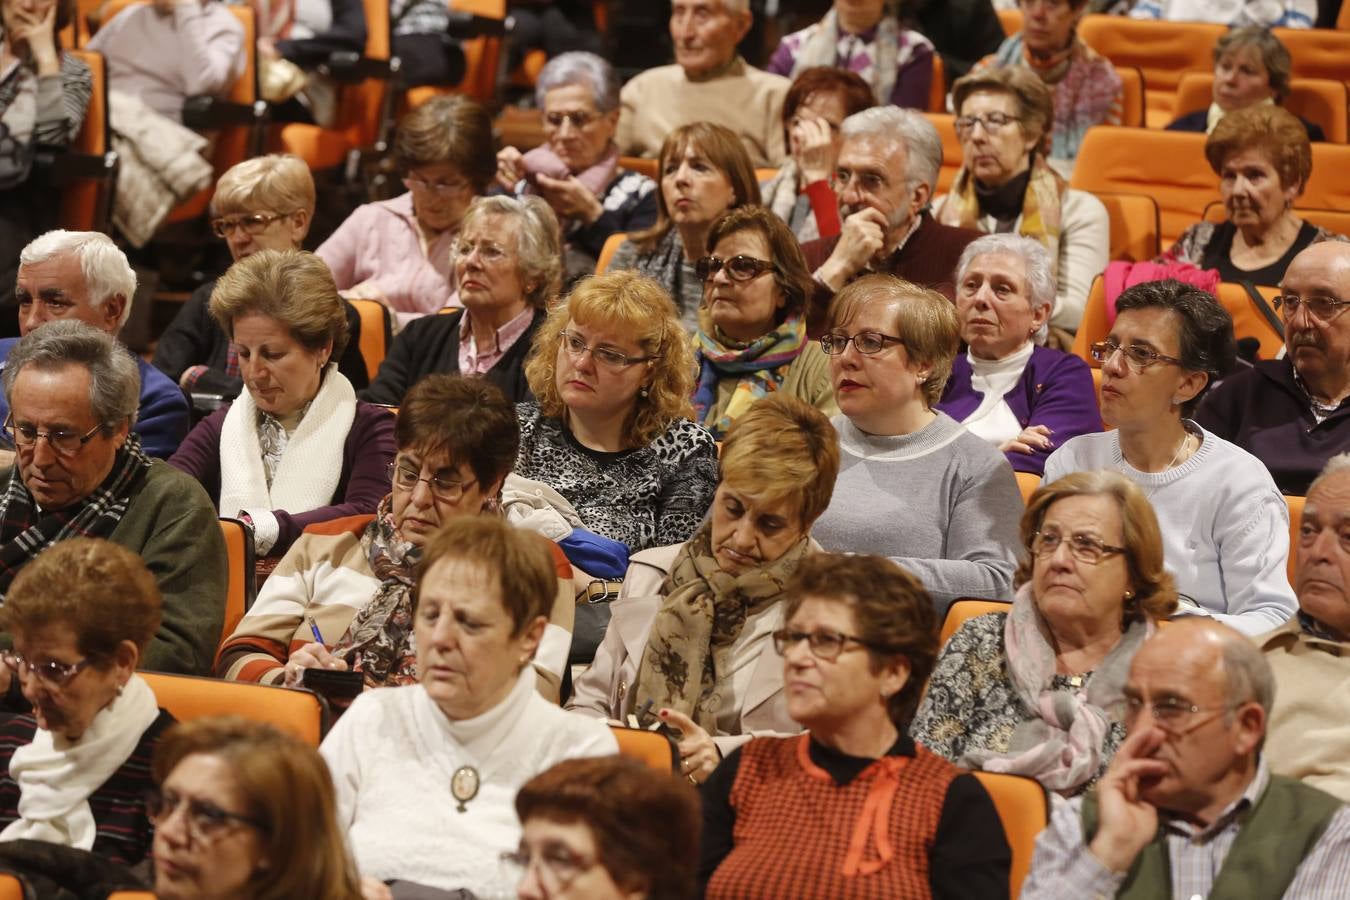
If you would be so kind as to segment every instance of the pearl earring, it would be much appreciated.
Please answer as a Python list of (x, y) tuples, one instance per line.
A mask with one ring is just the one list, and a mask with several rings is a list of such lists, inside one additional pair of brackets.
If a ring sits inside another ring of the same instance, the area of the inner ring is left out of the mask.
[(643, 386), (639, 391), (639, 396), (645, 400), (649, 395), (649, 391), (647, 387)]

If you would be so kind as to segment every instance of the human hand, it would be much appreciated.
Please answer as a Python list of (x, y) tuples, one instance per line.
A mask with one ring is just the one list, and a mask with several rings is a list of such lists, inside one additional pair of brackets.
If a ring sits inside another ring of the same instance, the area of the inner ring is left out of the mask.
[(1160, 778), (1169, 771), (1165, 762), (1151, 757), (1167, 737), (1161, 729), (1151, 727), (1130, 734), (1119, 748), (1106, 773), (1098, 783), (1097, 790), (1099, 813), (1098, 829), (1088, 848), (1097, 859), (1114, 872), (1124, 872), (1128, 870), (1144, 847), (1153, 839), (1158, 827), (1158, 813), (1156, 807), (1141, 798), (1143, 781)]
[(393, 900), (392, 892), (386, 884), (370, 876), (361, 876), (360, 889), (363, 900)]
[(496, 183), (508, 192), (513, 191), (515, 184), (526, 176), (527, 172), (521, 151), (512, 146), (505, 146), (497, 154), (497, 172), (495, 177)]
[(999, 448), (1001, 452), (1013, 452), (1029, 454), (1042, 450), (1050, 450), (1054, 445), (1049, 436), (1054, 432), (1046, 426), (1040, 425), (1031, 425), (1026, 428), (1016, 437), (1004, 442)]
[(16, 454), (14, 450), (0, 449), (0, 468), (14, 466), (16, 459)]
[(872, 207), (866, 207), (849, 215), (844, 221), (839, 241), (829, 258), (819, 271), (819, 275), (831, 289), (837, 291), (867, 265), (884, 246), (887, 223), (885, 215)]
[(541, 194), (561, 219), (576, 219), (590, 225), (603, 214), (603, 206), (595, 194), (573, 175), (562, 178), (555, 178), (539, 172), (536, 176), (536, 184)]
[(299, 687), (300, 673), (307, 668), (322, 668), (337, 671), (347, 671), (349, 667), (346, 661), (330, 652), (322, 643), (310, 642), (292, 653), (284, 667), (286, 687)]
[(348, 300), (372, 300), (389, 306), (388, 297), (371, 281), (365, 281), (339, 292), (340, 296)]
[(54, 35), (57, 2), (52, 2), (44, 7), (28, 8), (17, 5), (13, 11), (12, 41), (15, 46), (26, 43), (39, 75), (59, 73), (59, 64)]
[(663, 723), (680, 732), (681, 736), (677, 743), (681, 759), (680, 773), (696, 784), (701, 784), (711, 775), (721, 760), (720, 752), (709, 734), (689, 717), (673, 709), (662, 708), (658, 714)]
[(828, 122), (817, 114), (802, 108), (797, 114), (789, 134), (793, 157), (801, 171), (803, 185), (829, 179), (835, 169), (836, 155), (834, 135)]

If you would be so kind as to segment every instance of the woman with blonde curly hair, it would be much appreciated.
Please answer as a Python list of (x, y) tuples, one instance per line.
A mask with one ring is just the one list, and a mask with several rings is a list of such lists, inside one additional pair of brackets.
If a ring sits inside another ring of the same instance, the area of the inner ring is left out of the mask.
[(566, 301), (553, 309), (539, 330), (524, 374), (537, 401), (518, 404), (522, 442), (515, 470), (518, 475), (547, 483), (572, 503), (587, 528), (637, 550), (686, 541), (705, 515), (716, 485), (716, 445), (710, 433), (691, 421), (694, 356), (670, 298), (654, 281), (631, 272), (615, 272), (582, 280)]
[(913, 738), (934, 752), (968, 768), (1033, 776), (1047, 789), (1070, 797), (1086, 790), (1101, 775), (1125, 735), (1125, 727), (1108, 712), (1121, 697), (1132, 657), (1157, 624), (1176, 612), (1178, 600), (1172, 577), (1164, 568), (1164, 552), (1157, 518), (1145, 494), (1123, 474), (1105, 470), (1073, 473), (1041, 487), (1032, 496), (1019, 525), (1026, 556), (1017, 573), (1018, 590), (1008, 612), (986, 614), (965, 622), (943, 647), (911, 731)]

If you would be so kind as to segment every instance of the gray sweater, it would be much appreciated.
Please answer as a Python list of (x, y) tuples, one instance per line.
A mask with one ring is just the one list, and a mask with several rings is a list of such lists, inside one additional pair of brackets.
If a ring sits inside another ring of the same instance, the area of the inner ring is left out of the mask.
[(1023, 502), (1013, 472), (1002, 453), (939, 411), (935, 420), (916, 433), (896, 437), (867, 435), (841, 415), (832, 420), (840, 436), (841, 468), (830, 505), (813, 527), (812, 536), (827, 550), (888, 556), (922, 580), (942, 614), (955, 598), (1011, 599)]

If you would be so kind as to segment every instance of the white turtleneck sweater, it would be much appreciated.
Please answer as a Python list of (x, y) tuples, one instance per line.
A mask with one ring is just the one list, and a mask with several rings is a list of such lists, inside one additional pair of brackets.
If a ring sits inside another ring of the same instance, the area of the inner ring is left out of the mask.
[(1018, 383), (1034, 350), (1034, 344), (1028, 342), (1008, 356), (997, 360), (980, 359), (968, 351), (967, 356), (972, 368), (972, 389), (982, 396), (980, 406), (961, 423), (967, 430), (997, 447), (1019, 435), (1023, 428), (1004, 398)]
[[(525, 781), (564, 759), (616, 754), (617, 743), (605, 722), (565, 711), (538, 696), (533, 669), (527, 666), (505, 701), (474, 719), (450, 721), (421, 685), (377, 689), (361, 694), (328, 734), (319, 750), (331, 769), (337, 792), (339, 826), (345, 830), (360, 874), (383, 880), (399, 879), (448, 890), (464, 888), (481, 897), (514, 896), (515, 886), (503, 883), (499, 855), (518, 846), (521, 830), (514, 808), (515, 795)], [(464, 764), (477, 768), (481, 783), (477, 794), (460, 813), (450, 788), (452, 775)]]

